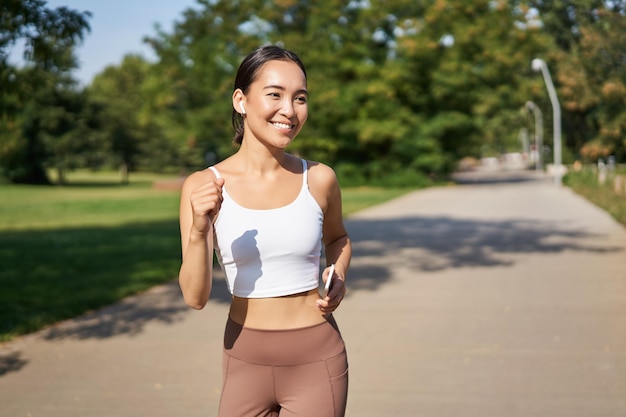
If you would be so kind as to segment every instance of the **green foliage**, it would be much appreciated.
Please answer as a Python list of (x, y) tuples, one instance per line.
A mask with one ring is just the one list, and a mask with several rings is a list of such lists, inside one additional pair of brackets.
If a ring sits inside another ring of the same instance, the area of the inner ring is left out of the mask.
[(124, 171), (143, 170), (158, 172), (169, 166), (174, 166), (183, 162), (175, 143), (169, 142), (166, 137), (167, 123), (158, 116), (159, 90), (154, 88), (154, 72), (150, 64), (139, 56), (127, 55), (119, 67), (109, 66), (95, 78), (88, 90), (89, 101), (94, 106), (102, 109), (100, 116), (100, 133), (102, 145), (109, 157), (107, 162), (112, 166), (120, 166)]
[(367, 183), (363, 168), (359, 164), (351, 162), (339, 162), (334, 168), (339, 181), (343, 186), (352, 187), (359, 186), (363, 185)]
[[(63, 7), (55, 9), (47, 9), (45, 0), (12, 0), (1, 2), (0, 7), (0, 69), (5, 70), (10, 68), (7, 59), (7, 51), (19, 40), (23, 40), (25, 45), (24, 58), (31, 64), (47, 73), (58, 73), (65, 72), (76, 66), (76, 60), (71, 49), (83, 39), (84, 31), (90, 30), (87, 19), (92, 15), (88, 12), (79, 12)], [(11, 81), (4, 79), (2, 87), (8, 87), (4, 82)]]
[[(12, 182), (47, 183), (45, 164), (49, 162), (55, 165), (67, 165), (68, 152), (74, 145), (69, 146), (69, 136), (80, 137), (76, 132), (70, 132), (78, 127), (78, 114), (81, 110), (70, 73), (77, 66), (73, 49), (82, 39), (84, 32), (90, 30), (87, 21), (89, 13), (81, 13), (62, 7), (54, 10), (46, 8), (43, 0), (16, 0), (0, 3), (0, 89), (3, 93), (0, 102), (0, 173)], [(21, 39), (25, 45), (24, 57), (27, 63), (24, 68), (18, 69), (9, 64), (7, 50)], [(58, 140), (53, 147), (49, 145)]]
[(607, 2), (599, 0), (561, 0), (553, 2), (531, 1), (531, 5), (540, 11), (544, 29), (554, 40), (557, 47), (549, 51), (550, 64), (555, 76), (564, 111), (563, 118), (564, 145), (587, 162), (596, 162), (599, 153), (613, 154), (622, 162), (626, 157), (626, 144), (624, 140), (626, 133), (626, 118), (624, 109), (626, 102), (626, 52), (624, 46), (626, 39), (626, 3), (622, 0)]
[[(575, 0), (544, 1), (384, 0), (355, 1), (253, 0), (199, 0), (196, 8), (183, 11), (169, 33), (160, 28), (145, 38), (159, 59), (153, 64), (135, 56), (126, 56), (120, 65), (106, 68), (84, 92), (77, 91), (68, 74), (73, 66), (73, 47), (87, 29), (87, 15), (64, 9), (46, 10), (43, 1), (22, 0), (5, 4), (0, 52), (22, 37), (28, 41), (31, 66), (22, 70), (0, 64), (0, 83), (5, 89), (0, 100), (0, 169), (13, 182), (46, 182), (44, 167), (55, 167), (61, 174), (76, 167), (122, 166), (126, 170), (194, 171), (234, 153), (230, 121), (233, 77), (242, 58), (260, 44), (277, 43), (295, 51), (308, 67), (310, 121), (289, 150), (301, 156), (331, 164), (348, 182), (401, 184), (446, 176), (461, 158), (520, 151), (519, 133), (531, 120), (519, 111), (529, 99), (537, 104), (544, 114), (544, 145), (552, 146), (552, 116), (543, 78), (529, 68), (533, 57), (547, 60), (562, 104), (564, 156), (588, 160), (613, 153), (620, 160), (626, 159), (626, 57), (626, 10), (625, 1)], [(66, 31), (51, 23), (65, 21)], [(57, 16), (47, 24), (38, 24), (51, 16)]]

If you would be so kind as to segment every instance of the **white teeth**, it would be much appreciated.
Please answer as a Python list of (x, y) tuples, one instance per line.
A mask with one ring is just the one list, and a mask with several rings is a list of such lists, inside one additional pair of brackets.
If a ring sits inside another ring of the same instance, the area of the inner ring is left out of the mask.
[(280, 123), (273, 123), (274, 126), (280, 129), (287, 129), (291, 128), (291, 125)]

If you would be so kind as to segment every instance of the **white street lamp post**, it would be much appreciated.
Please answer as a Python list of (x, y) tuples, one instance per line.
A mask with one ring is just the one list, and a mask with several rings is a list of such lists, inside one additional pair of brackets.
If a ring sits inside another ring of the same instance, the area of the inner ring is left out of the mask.
[(543, 124), (542, 113), (539, 107), (535, 103), (531, 101), (527, 101), (525, 105), (527, 110), (532, 111), (534, 115), (535, 121), (535, 142), (537, 154), (536, 168), (537, 172), (543, 170)]
[(546, 62), (541, 59), (536, 58), (532, 60), (532, 69), (537, 72), (541, 70), (549, 95), (553, 109), (554, 142), (553, 146), (554, 156), (555, 183), (558, 187), (562, 185), (562, 161), (561, 156), (562, 152), (561, 139), (561, 114), (560, 105)]

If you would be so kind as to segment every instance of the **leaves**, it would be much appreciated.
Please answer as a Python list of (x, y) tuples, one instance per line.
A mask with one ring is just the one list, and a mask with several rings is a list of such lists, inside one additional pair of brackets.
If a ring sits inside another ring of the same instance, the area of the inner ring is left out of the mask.
[[(302, 156), (335, 165), (339, 174), (364, 183), (394, 178), (397, 183), (447, 175), (463, 157), (521, 150), (518, 131), (528, 127), (528, 118), (520, 110), (529, 99), (544, 111), (545, 144), (551, 146), (551, 107), (542, 78), (531, 70), (530, 61), (538, 57), (548, 61), (563, 109), (564, 144), (568, 154), (584, 157), (597, 154), (594, 149), (610, 150), (622, 161), (626, 156), (626, 86), (626, 26), (624, 1), (576, 0), (541, 1), (537, 0), (417, 0), (321, 0), (313, 2), (306, 0), (199, 0), (196, 8), (183, 11), (169, 33), (159, 28), (144, 39), (154, 49), (158, 62), (145, 62), (139, 57), (127, 56), (119, 66), (109, 67), (97, 77), (81, 99), (87, 115), (42, 96), (54, 93), (54, 85), (73, 90), (66, 70), (72, 67), (72, 48), (87, 29), (87, 13), (45, 9), (41, 0), (18, 0), (24, 19), (1, 17), (0, 51), (22, 36), (30, 39), (36, 67), (21, 72), (9, 66), (0, 67), (0, 81), (8, 88), (0, 101), (0, 111), (13, 115), (0, 122), (5, 133), (0, 152), (11, 153), (17, 166), (28, 155), (54, 165), (121, 163), (133, 169), (192, 171), (234, 153), (230, 122), (232, 85), (239, 62), (255, 47), (273, 42), (296, 52), (307, 66), (310, 120), (289, 150)], [(30, 107), (32, 116), (43, 107), (24, 105), (22, 97), (36, 97), (51, 107), (46, 119), (15, 117), (23, 109)], [(12, 78), (30, 79), (16, 90)], [(37, 26), (50, 12), (58, 18)], [(53, 24), (65, 18), (66, 33)], [(53, 124), (64, 123), (69, 130), (49, 129)], [(91, 156), (68, 158), (69, 150)]]

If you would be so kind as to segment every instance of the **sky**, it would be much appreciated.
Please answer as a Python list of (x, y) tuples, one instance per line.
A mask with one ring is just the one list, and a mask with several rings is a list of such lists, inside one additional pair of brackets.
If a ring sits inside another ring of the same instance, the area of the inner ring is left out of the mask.
[(155, 23), (159, 23), (164, 31), (168, 33), (172, 31), (174, 21), (181, 20), (182, 12), (189, 8), (199, 8), (195, 0), (48, 0), (46, 6), (53, 9), (62, 6), (81, 11), (89, 11), (93, 14), (89, 20), (91, 27), (91, 32), (86, 33), (82, 45), (77, 48), (76, 53), (81, 67), (72, 74), (84, 85), (89, 84), (95, 75), (110, 65), (119, 65), (126, 54), (131, 53), (138, 53), (150, 60), (155, 58), (151, 48), (142, 42), (143, 37), (155, 35), (156, 31), (154, 27)]

